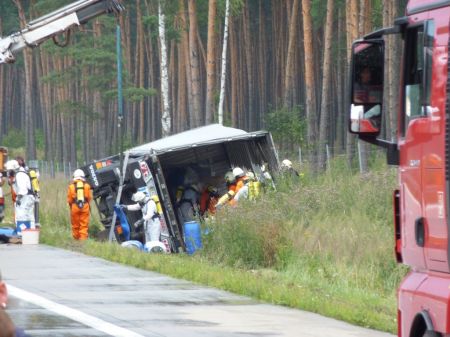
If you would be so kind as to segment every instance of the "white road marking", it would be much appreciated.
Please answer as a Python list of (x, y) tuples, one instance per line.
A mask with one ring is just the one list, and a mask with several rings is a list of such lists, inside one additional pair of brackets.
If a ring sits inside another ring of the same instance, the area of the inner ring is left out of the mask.
[(41, 307), (61, 315), (105, 333), (111, 336), (120, 337), (144, 337), (144, 336), (126, 329), (120, 327), (75, 309), (56, 303), (38, 295), (32, 293), (7, 284), (8, 293), (13, 296)]

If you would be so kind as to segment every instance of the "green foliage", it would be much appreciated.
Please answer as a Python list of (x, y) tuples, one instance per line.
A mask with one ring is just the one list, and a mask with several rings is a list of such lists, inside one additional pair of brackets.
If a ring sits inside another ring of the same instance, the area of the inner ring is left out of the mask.
[(311, 4), (311, 14), (313, 22), (313, 25), (315, 29), (322, 29), (323, 26), (326, 19), (327, 5), (327, 1), (319, 0), (313, 0)]
[(25, 130), (21, 129), (11, 129), (3, 136), (2, 141), (2, 146), (4, 146), (12, 149), (15, 148), (24, 148), (26, 144)]
[(8, 35), (10, 33), (18, 30), (20, 26), (19, 24), (17, 8), (14, 6), (12, 2), (0, 1), (0, 14), (2, 18), (2, 27), (3, 31), (0, 31), (0, 36)]
[[(176, 29), (173, 24), (174, 22), (174, 15), (166, 14), (165, 17), (165, 27), (166, 37), (167, 41), (173, 41), (179, 42), (181, 37), (180, 30)], [(142, 20), (145, 27), (150, 30), (152, 39), (159, 39), (159, 15), (153, 15), (143, 16)]]
[[(125, 101), (132, 102), (138, 102), (148, 97), (154, 96), (159, 92), (155, 89), (151, 88), (145, 88), (129, 87), (124, 89), (123, 90), (123, 97)], [(118, 94), (118, 93), (117, 89), (113, 89), (106, 92), (105, 91), (104, 97), (107, 99), (113, 99), (117, 98)]]
[[(244, 7), (246, 1), (242, 0), (230, 0), (230, 14), (231, 16), (235, 16), (239, 15)], [(226, 4), (226, 0), (218, 0), (217, 3), (218, 15), (219, 13), (220, 17), (224, 18), (225, 14)]]
[(266, 117), (266, 124), (267, 128), (272, 134), (276, 143), (282, 143), (286, 141), (297, 144), (302, 144), (306, 130), (306, 122), (300, 118), (302, 108), (298, 107), (292, 110), (283, 108), (272, 112), (269, 112)]
[(44, 133), (42, 129), (35, 129), (35, 143), (37, 151), (41, 152), (45, 150), (45, 137)]
[(90, 107), (82, 103), (74, 101), (61, 101), (54, 106), (56, 113), (70, 116), (74, 116), (87, 115), (91, 117), (94, 117), (94, 113), (90, 108)]
[(39, 16), (45, 15), (51, 12), (52, 11), (62, 7), (68, 4), (67, 1), (63, 0), (39, 0), (33, 4), (33, 11)]

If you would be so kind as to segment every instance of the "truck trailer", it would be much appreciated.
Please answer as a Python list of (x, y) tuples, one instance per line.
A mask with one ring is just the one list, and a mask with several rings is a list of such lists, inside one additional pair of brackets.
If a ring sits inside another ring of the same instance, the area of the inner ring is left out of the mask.
[[(398, 287), (398, 310), (397, 317), (399, 337), (437, 337), (450, 336), (450, 243), (449, 239), (450, 221), (450, 76), (449, 70), (450, 36), (450, 0), (410, 0), (407, 4), (405, 16), (396, 19), (393, 27), (384, 28), (369, 34), (354, 42), (352, 49), (349, 131), (365, 141), (386, 148), (389, 165), (398, 165), (398, 188), (393, 191), (393, 217), (394, 251), (397, 262), (409, 265), (410, 271)], [(397, 126), (395, 141), (380, 138), (381, 127), (386, 121), (383, 95), (390, 89), (381, 76), (375, 74), (384, 74), (385, 46), (384, 35), (397, 34), (402, 38), (402, 54), (391, 56), (401, 59), (400, 79), (398, 101), (399, 107), (397, 113)], [(364, 73), (368, 70), (376, 75), (369, 81)]]
[[(270, 133), (266, 131), (249, 132), (216, 124), (212, 124), (183, 132), (129, 149), (121, 156), (120, 154), (91, 162), (81, 168), (93, 190), (93, 198), (105, 230), (104, 234), (113, 233), (113, 239), (122, 242), (126, 240), (138, 240), (145, 244), (143, 230), (138, 230), (132, 225), (143, 216), (140, 211), (125, 212), (129, 228), (122, 228), (121, 222), (115, 215), (114, 206), (118, 204), (133, 204), (131, 197), (136, 191), (142, 191), (150, 196), (156, 196), (161, 210), (161, 219), (163, 230), (161, 240), (171, 252), (185, 251), (185, 245), (183, 229), (183, 220), (177, 210), (176, 192), (179, 187), (183, 185), (183, 178), (188, 174), (195, 174), (197, 180), (205, 186), (212, 185), (217, 186), (219, 194), (225, 193), (224, 175), (234, 167), (238, 167), (254, 172), (259, 181), (267, 180), (267, 173), (279, 170), (278, 156)], [(121, 184), (121, 172), (125, 173)], [(265, 181), (270, 185), (274, 181)]]

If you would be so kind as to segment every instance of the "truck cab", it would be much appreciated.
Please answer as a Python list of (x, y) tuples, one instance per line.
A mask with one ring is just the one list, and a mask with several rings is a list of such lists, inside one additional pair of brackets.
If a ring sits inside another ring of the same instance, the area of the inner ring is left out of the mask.
[[(398, 289), (398, 337), (450, 336), (450, 318), (449, 311), (450, 295), (449, 222), (450, 198), (450, 121), (449, 44), (450, 1), (409, 0), (405, 16), (395, 20), (395, 25), (369, 34), (354, 43), (352, 49), (349, 130), (363, 140), (386, 148), (388, 153), (388, 163), (398, 166), (398, 189), (393, 192), (394, 217), (395, 255), (398, 262), (408, 265), (411, 269)], [(383, 36), (398, 33), (402, 38), (402, 54), (392, 56), (401, 58), (400, 83), (398, 102), (396, 141), (380, 139), (383, 124), (388, 123), (384, 114), (387, 108), (384, 100), (390, 89), (381, 76), (374, 83), (382, 93), (378, 96), (361, 94), (361, 75), (365, 68), (369, 67), (379, 74), (383, 74), (385, 59), (384, 53), (386, 49)]]

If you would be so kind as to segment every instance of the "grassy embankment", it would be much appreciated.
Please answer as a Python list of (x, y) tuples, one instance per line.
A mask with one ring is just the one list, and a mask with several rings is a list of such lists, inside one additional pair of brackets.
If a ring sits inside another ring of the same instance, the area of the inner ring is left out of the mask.
[[(65, 203), (66, 180), (42, 181), (41, 221), (42, 225), (41, 242), (78, 251), (144, 269), (155, 271), (249, 296), (260, 300), (315, 312), (363, 326), (390, 332), (396, 332), (396, 310), (395, 289), (406, 271), (405, 267), (399, 266), (394, 262), (391, 200), (392, 190), (395, 185), (395, 171), (383, 166), (366, 175), (352, 174), (335, 162), (330, 173), (315, 177), (307, 173), (298, 184), (282, 180), (275, 191), (268, 191), (259, 201), (242, 204), (237, 208), (227, 210), (218, 215), (215, 223), (211, 224), (210, 234), (204, 238), (205, 249), (195, 256), (177, 255), (151, 255), (92, 240), (84, 243), (74, 242), (70, 236), (68, 209)], [(94, 218), (91, 231), (98, 231), (98, 219)]]

